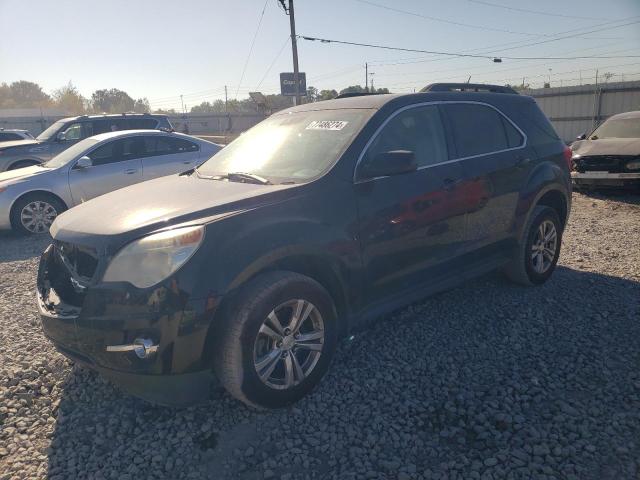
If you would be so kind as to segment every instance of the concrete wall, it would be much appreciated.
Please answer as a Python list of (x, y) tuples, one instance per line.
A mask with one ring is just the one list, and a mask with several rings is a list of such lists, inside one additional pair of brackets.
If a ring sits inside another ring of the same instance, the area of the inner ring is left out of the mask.
[(171, 115), (169, 118), (176, 131), (185, 132), (185, 127), (188, 127), (188, 133), (195, 135), (218, 135), (232, 133), (239, 133), (245, 131), (266, 118), (266, 115), (257, 113), (255, 114), (199, 114)]
[(561, 138), (568, 142), (574, 140), (580, 133), (588, 133), (605, 120), (612, 115), (629, 111), (640, 110), (640, 81), (619, 82), (594, 85), (590, 85), (535, 89), (522, 92), (534, 97), (543, 111), (550, 119)]

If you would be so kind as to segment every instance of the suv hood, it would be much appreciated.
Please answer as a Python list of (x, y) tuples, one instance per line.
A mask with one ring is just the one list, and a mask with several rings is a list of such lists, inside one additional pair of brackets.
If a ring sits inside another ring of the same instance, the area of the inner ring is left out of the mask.
[(73, 208), (57, 217), (50, 230), (54, 239), (91, 246), (117, 248), (125, 242), (155, 230), (191, 221), (208, 222), (235, 212), (281, 201), (293, 197), (296, 185), (262, 185), (202, 179), (192, 175), (187, 176), (183, 174), (164, 177), (130, 186), (101, 196)]
[(17, 140), (4, 142), (0, 143), (0, 150), (4, 150), (16, 147), (22, 147), (36, 145), (40, 144), (41, 142), (35, 139), (25, 139), (21, 140)]
[(586, 140), (575, 141), (572, 147), (573, 153), (583, 156), (610, 155), (640, 155), (640, 139), (628, 138), (612, 138), (608, 139)]

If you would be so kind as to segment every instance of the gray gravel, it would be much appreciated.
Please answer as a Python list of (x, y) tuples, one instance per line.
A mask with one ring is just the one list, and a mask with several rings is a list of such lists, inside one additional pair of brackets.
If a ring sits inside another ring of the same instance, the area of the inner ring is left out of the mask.
[(124, 394), (92, 372), (74, 366), (52, 348), (41, 333), (33, 298), (37, 258), (47, 239), (24, 239), (0, 235), (0, 479), (49, 478), (137, 479), (141, 478), (342, 479), (360, 478), (375, 479), (639, 479), (640, 468), (640, 197), (590, 197), (575, 193), (573, 214), (565, 237), (560, 265), (552, 280), (539, 289), (511, 285), (495, 273), (416, 304), (380, 321), (341, 345), (331, 371), (313, 395), (287, 410), (256, 413), (215, 388), (207, 405), (180, 410), (153, 407)]

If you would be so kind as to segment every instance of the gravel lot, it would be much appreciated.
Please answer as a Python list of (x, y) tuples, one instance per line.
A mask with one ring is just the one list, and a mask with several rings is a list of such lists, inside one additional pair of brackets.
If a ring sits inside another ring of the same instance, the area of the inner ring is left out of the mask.
[(208, 404), (180, 411), (151, 406), (126, 395), (90, 371), (73, 366), (46, 341), (41, 332), (34, 300), (37, 260), (48, 239), (24, 239), (5, 234), (0, 236), (0, 479), (49, 478), (137, 479), (141, 478), (284, 479), (304, 478), (453, 479), (553, 478), (562, 479), (640, 479), (640, 196), (609, 197), (574, 194), (573, 212), (565, 238), (559, 266), (551, 281), (541, 288), (518, 288), (495, 273), (419, 303), (379, 322), (342, 344), (330, 373), (313, 395), (289, 409), (272, 412), (254, 412), (215, 388)]

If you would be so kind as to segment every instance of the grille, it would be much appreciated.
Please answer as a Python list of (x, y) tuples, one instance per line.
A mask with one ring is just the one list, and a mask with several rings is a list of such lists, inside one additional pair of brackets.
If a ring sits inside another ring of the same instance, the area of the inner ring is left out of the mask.
[(576, 162), (576, 169), (578, 172), (593, 171), (604, 171), (612, 173), (620, 173), (625, 171), (625, 165), (628, 161), (640, 158), (636, 156), (625, 156), (604, 155), (600, 156), (588, 156), (579, 158)]
[(63, 264), (73, 276), (78, 276), (87, 281), (92, 280), (98, 265), (98, 259), (94, 250), (89, 248), (79, 246), (64, 242), (55, 242), (55, 250)]

